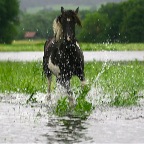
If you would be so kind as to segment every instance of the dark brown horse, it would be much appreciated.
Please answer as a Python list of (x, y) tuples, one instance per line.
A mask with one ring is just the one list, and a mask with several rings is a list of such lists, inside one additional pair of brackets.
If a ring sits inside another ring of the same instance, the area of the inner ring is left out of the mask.
[(63, 7), (61, 7), (61, 15), (56, 18), (53, 23), (53, 25), (54, 37), (50, 40), (45, 42), (44, 49), (43, 64), (43, 68), (44, 72), (48, 79), (48, 97), (46, 98), (50, 98), (50, 94), (51, 78), (53, 73), (56, 76), (57, 82), (61, 84), (64, 88), (66, 88), (68, 94), (71, 95), (70, 84), (70, 80), (74, 74), (75, 75), (78, 76), (82, 84), (83, 85), (85, 81), (84, 70), (84, 57), (79, 45), (76, 39), (75, 34), (75, 26), (76, 24), (80, 26), (81, 26), (81, 23), (79, 18), (78, 17), (78, 13), (79, 9), (78, 7), (75, 11), (71, 10), (66, 10), (65, 11)]

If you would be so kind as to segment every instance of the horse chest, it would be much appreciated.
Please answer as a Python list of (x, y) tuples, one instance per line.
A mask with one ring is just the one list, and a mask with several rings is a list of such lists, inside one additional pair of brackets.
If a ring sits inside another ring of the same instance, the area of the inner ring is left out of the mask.
[(75, 69), (73, 64), (70, 59), (64, 58), (62, 58), (64, 59), (57, 64), (54, 64), (51, 59), (52, 58), (49, 58), (48, 65), (48, 67), (53, 74), (57, 77), (60, 77), (60, 74), (66, 74), (67, 76), (72, 74), (73, 73), (73, 69)]
[(59, 76), (60, 72), (60, 70), (59, 66), (52, 63), (51, 58), (49, 58), (48, 67), (53, 73), (54, 75)]

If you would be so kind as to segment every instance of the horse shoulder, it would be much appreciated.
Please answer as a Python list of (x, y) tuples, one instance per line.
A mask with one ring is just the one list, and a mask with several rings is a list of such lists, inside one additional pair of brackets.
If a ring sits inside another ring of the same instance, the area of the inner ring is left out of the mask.
[(44, 53), (46, 53), (46, 52), (51, 50), (54, 46), (55, 42), (55, 38), (51, 38), (53, 39), (46, 40), (45, 44), (44, 45)]
[(76, 40), (76, 51), (78, 52), (75, 52), (79, 55), (77, 56), (81, 58), (83, 57), (83, 51), (82, 51), (80, 46), (78, 42)]

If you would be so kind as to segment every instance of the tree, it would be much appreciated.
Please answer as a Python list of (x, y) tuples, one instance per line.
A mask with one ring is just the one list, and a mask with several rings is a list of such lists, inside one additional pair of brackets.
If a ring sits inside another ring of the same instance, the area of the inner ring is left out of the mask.
[[(39, 38), (48, 38), (53, 36), (53, 32), (52, 27), (54, 19), (60, 14), (60, 11), (50, 11), (45, 9), (43, 10), (42, 10), (36, 13), (32, 14), (24, 13), (20, 13), (20, 24), (18, 28), (18, 32), (17, 39), (23, 39), (24, 37), (24, 33), (27, 31), (36, 31), (38, 39)], [(83, 19), (84, 19), (86, 14), (89, 11), (80, 11), (80, 18)], [(76, 27), (76, 35), (78, 34), (81, 29), (78, 27)]]
[[(136, 0), (138, 1), (133, 0), (129, 0), (128, 2), (123, 3), (123, 10), (125, 14), (122, 22), (120, 26), (121, 38), (124, 42), (144, 42), (144, 13), (143, 15), (144, 11), (144, 1), (142, 0)], [(125, 10), (127, 7), (127, 11)]]
[(95, 12), (93, 13), (89, 13), (86, 17), (83, 22), (83, 27), (80, 34), (79, 33), (79, 37), (78, 35), (80, 41), (87, 42), (103, 42), (107, 40), (106, 31), (107, 28), (109, 24), (109, 21), (107, 16), (103, 14), (97, 13), (99, 12)]
[(48, 38), (53, 36), (53, 32), (52, 27), (53, 21), (57, 16), (59, 12), (55, 11), (51, 11), (43, 10), (37, 13), (33, 14), (21, 14), (20, 22), (19, 31), (17, 38), (18, 39), (23, 39), (24, 37), (24, 33), (27, 31), (35, 31), (37, 33), (37, 37), (40, 38)]
[(110, 42), (116, 42), (120, 40), (120, 31), (119, 27), (122, 21), (123, 17), (123, 12), (121, 6), (121, 4), (120, 3), (116, 4), (118, 3), (109, 3), (105, 5), (102, 5), (100, 9), (99, 10), (100, 13), (107, 15), (110, 22), (108, 29), (107, 27), (107, 32), (108, 38)]
[(0, 0), (0, 43), (11, 43), (14, 38), (16, 34), (16, 27), (19, 23), (19, 17), (18, 19), (19, 9), (19, 1), (17, 0)]

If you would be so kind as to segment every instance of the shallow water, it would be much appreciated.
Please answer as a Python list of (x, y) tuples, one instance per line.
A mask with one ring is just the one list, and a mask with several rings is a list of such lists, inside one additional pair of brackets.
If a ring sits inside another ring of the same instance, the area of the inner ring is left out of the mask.
[[(134, 60), (143, 61), (144, 59), (144, 51), (97, 51), (93, 52), (89, 51), (84, 51), (84, 57), (85, 61), (94, 61), (92, 60), (101, 61), (136, 61)], [(43, 52), (0, 52), (0, 61), (31, 61), (42, 61), (43, 56)]]
[(27, 97), (23, 95), (17, 94), (12, 94), (6, 95), (0, 94), (0, 131), (1, 129), (0, 137), (0, 143), (91, 143), (104, 142), (117, 143), (115, 142), (130, 143), (132, 142), (137, 143), (144, 143), (144, 106), (142, 101), (141, 106), (137, 106), (120, 108), (98, 105), (92, 113), (86, 120), (82, 120), (78, 118), (62, 117), (61, 118), (51, 114), (50, 106), (44, 103), (44, 94), (38, 94), (37, 97), (39, 97), (39, 102), (36, 104), (26, 104)]

